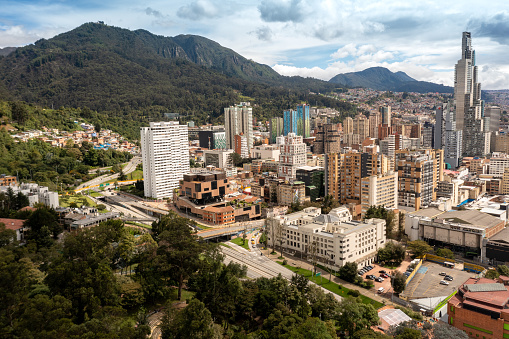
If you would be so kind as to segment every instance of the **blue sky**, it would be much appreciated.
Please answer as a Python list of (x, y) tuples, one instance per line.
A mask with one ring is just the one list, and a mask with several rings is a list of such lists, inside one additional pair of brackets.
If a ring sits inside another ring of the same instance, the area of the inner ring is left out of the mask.
[(417, 1), (293, 0), (219, 0), (171, 1), (96, 0), (82, 1), (62, 0), (58, 1), (0, 0), (0, 47), (21, 46), (70, 30), (86, 22), (101, 20), (110, 25), (131, 29), (142, 28), (159, 35), (172, 36), (183, 34), (195, 34), (205, 36), (255, 61), (269, 65), (281, 74), (307, 76), (327, 80), (339, 73), (358, 71), (374, 66), (383, 66), (395, 71), (404, 71), (415, 79), (452, 85), (454, 65), (460, 57), (462, 31), (471, 30), (483, 89), (509, 89), (509, 7), (506, 1), (493, 0), (487, 1), (452, 0), (436, 1), (425, 0)]

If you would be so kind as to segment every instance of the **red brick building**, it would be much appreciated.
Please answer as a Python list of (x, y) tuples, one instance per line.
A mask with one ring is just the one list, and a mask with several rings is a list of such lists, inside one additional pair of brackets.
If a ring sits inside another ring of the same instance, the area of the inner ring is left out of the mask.
[(448, 319), (449, 324), (457, 328), (466, 332), (471, 338), (496, 339), (509, 338), (509, 278), (501, 276), (497, 281), (484, 278), (476, 279), (472, 277), (458, 288), (458, 293), (448, 301)]

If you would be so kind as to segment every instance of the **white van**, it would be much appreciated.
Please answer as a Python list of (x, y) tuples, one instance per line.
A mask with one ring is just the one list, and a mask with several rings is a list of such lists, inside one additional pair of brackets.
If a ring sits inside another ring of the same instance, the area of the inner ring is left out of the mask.
[(382, 287), (381, 287), (378, 289), (378, 293), (382, 293), (386, 290)]

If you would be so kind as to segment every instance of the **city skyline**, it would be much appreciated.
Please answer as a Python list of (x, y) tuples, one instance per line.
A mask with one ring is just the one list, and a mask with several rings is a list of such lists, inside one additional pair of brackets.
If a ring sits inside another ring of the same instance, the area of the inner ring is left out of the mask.
[(144, 29), (159, 35), (172, 36), (183, 34), (195, 34), (209, 38), (259, 63), (267, 64), (282, 75), (299, 75), (328, 80), (337, 74), (362, 70), (374, 66), (386, 67), (393, 71), (403, 71), (415, 79), (453, 86), (454, 65), (461, 57), (457, 43), (463, 31), (471, 31), (478, 54), (479, 77), (484, 89), (509, 89), (509, 66), (505, 60), (509, 47), (509, 16), (502, 1), (493, 1), (488, 5), (472, 1), (459, 3), (451, 1), (441, 2), (435, 1), (407, 4), (391, 1), (381, 3), (372, 1), (362, 2), (329, 0), (317, 2), (304, 0), (220, 1), (205, 0), (164, 2), (152, 0), (141, 5), (133, 1), (86, 2), (0, 0), (3, 10), (0, 16), (0, 47), (21, 46), (68, 31), (86, 22), (103, 21), (107, 24), (133, 30)]

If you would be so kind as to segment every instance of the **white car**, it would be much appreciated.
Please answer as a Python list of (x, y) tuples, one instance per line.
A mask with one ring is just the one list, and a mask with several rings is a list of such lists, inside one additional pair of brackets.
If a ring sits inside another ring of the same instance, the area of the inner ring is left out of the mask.
[(441, 279), (440, 284), (445, 285), (449, 285), (449, 282), (445, 281), (446, 280), (442, 280)]

